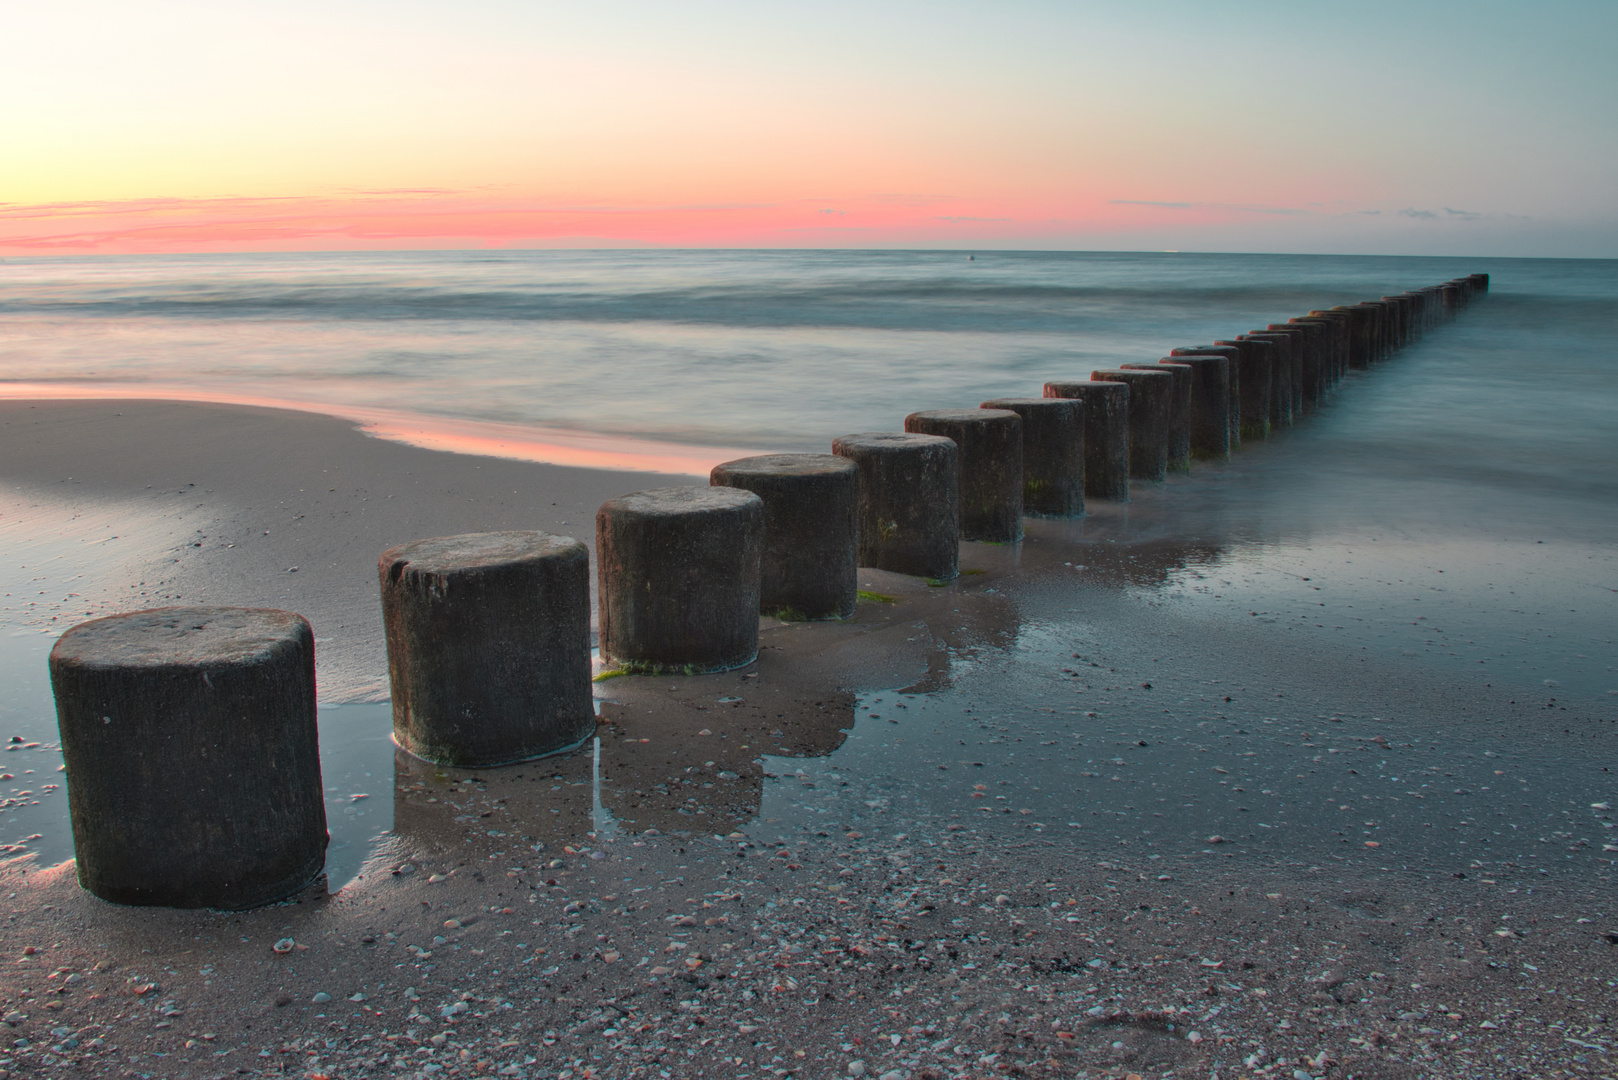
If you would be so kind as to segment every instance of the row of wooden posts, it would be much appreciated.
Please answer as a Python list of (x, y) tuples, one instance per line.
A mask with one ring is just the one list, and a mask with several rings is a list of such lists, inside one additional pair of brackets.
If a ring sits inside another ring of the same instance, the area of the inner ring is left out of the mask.
[[(1127, 500), (1131, 481), (1159, 481), (1199, 460), (1216, 461), (1318, 409), (1348, 370), (1369, 366), (1456, 312), (1489, 287), (1486, 274), (1323, 311), (1210, 345), (1178, 348), (1161, 361), (1093, 372), (1088, 381), (1046, 383), (1043, 397), (992, 399), (978, 408), (913, 412), (901, 432), (854, 433), (834, 440), (831, 454), (771, 454), (720, 464), (705, 487), (673, 487), (626, 494), (602, 505), (596, 519), (600, 661), (621, 672), (698, 674), (741, 667), (756, 659), (760, 615), (809, 620), (846, 618), (855, 610), (859, 566), (948, 581), (957, 575), (960, 540), (1016, 543), (1025, 513), (1076, 517), (1089, 499)], [(318, 753), (313, 636), (307, 621), (292, 612), (239, 608), (162, 608), (92, 620), (66, 631), (50, 654), (80, 883), (96, 895), (121, 903), (245, 909), (299, 890), (321, 873), (327, 837)], [(387, 550), (378, 562), (397, 743), (430, 763), (470, 768), (512, 763), (573, 749), (594, 733), (588, 550), (579, 540), (537, 532), (495, 532), (423, 540)]]

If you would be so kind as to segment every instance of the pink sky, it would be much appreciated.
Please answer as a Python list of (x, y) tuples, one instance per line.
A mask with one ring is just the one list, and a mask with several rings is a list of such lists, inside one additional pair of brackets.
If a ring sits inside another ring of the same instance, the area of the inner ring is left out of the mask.
[(563, 7), (499, 0), (311, 3), (65, 0), (7, 15), (8, 37), (30, 43), (0, 67), (0, 254), (569, 246), (990, 247), (1618, 255), (1618, 153), (1609, 65), (1596, 62), (1616, 27), (1612, 5), (1556, 0), (1530, 17), (1505, 4), (1435, 2), (1418, 10), (1374, 0), (1353, 19), (1271, 2), (887, 3), (768, 8), (717, 0), (675, 6), (634, 1)]

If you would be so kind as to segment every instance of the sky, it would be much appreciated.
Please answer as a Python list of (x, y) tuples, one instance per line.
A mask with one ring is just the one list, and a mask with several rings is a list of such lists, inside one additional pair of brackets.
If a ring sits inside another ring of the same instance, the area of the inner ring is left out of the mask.
[(0, 9), (0, 256), (213, 251), (580, 247), (826, 247), (1153, 250), (1618, 257), (1618, 2), (1610, 0), (1331, 2), (1252, 0), (917, 0), (782, 2), (595, 0), (55, 0)]

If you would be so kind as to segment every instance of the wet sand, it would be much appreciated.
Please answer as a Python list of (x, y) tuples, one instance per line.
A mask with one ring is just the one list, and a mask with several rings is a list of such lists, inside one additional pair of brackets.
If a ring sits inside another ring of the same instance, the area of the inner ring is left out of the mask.
[[(16, 959), (1, 984), (13, 1045), (0, 1067), (18, 1075), (71, 1062), (89, 1075), (889, 1076), (1607, 1076), (1618, 921), (1611, 918), (1604, 803), (1614, 726), (1595, 702), (1539, 696), (1336, 644), (1332, 625), (1246, 624), (1178, 595), (1219, 572), (1220, 538), (1152, 534), (1170, 499), (1230, 493), (1216, 487), (1144, 490), (1130, 509), (1098, 507), (1085, 523), (1033, 522), (1021, 548), (965, 545), (963, 579), (946, 589), (879, 572), (861, 575), (870, 598), (848, 624), (765, 624), (760, 662), (743, 671), (699, 678), (618, 678), (602, 683), (600, 740), (580, 755), (494, 771), (440, 770), (395, 754), (391, 830), (352, 883), (249, 914), (116, 909), (77, 890), (70, 868), (19, 855), (4, 864), (8, 917), (0, 952)], [(7, 597), (7, 625), (37, 633), (95, 614), (165, 603), (257, 604), (300, 610), (315, 625), (323, 700), (357, 704), (386, 694), (374, 562), (386, 546), (427, 535), (532, 527), (591, 539), (594, 508), (613, 494), (693, 478), (570, 469), (425, 451), (368, 438), (329, 418), (266, 410), (143, 402), (0, 403), (0, 471), (6, 482), (8, 543), (41, 565), (84, 544), (84, 522), (116, 522), (69, 588)]]

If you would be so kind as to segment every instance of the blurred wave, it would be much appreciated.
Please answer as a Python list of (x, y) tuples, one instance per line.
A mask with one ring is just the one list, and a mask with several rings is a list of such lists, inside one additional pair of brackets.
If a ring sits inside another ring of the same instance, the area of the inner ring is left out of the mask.
[[(0, 263), (0, 382), (132, 390), (183, 386), (193, 396), (294, 401), (348, 416), (364, 408), (445, 421), (524, 425), (671, 443), (787, 450), (820, 448), (847, 431), (893, 429), (913, 409), (975, 403), (993, 396), (1036, 394), (1048, 378), (1084, 378), (1094, 368), (1157, 358), (1175, 346), (1224, 337), (1315, 308), (1382, 295), (1480, 269), (1496, 276), (1488, 306), (1491, 344), (1458, 370), (1498, 367), (1488, 384), (1449, 386), (1446, 409), (1483, 431), (1529, 420), (1540, 432), (1500, 473), (1558, 483), (1558, 409), (1600, 429), (1612, 398), (1610, 328), (1618, 323), (1618, 265), (1612, 262), (1156, 253), (817, 251), (518, 252), (514, 251), (14, 258)], [(1439, 418), (1401, 428), (1406, 460), (1430, 462), (1464, 442)], [(1394, 401), (1369, 424), (1388, 420), (1419, 399)]]

